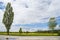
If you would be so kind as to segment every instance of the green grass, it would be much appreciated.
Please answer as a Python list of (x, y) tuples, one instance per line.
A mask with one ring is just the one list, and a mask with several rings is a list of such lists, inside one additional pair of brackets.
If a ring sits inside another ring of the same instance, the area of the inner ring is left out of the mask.
[[(31, 33), (33, 32), (29, 33), (23, 33), (13, 32), (8, 33), (13, 36), (57, 36), (59, 34), (55, 33)], [(5, 32), (0, 32), (0, 35), (7, 35), (7, 33)]]

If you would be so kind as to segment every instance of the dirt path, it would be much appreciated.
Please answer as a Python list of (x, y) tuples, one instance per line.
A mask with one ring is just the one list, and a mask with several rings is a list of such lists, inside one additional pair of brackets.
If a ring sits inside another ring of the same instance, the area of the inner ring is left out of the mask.
[(6, 38), (9, 38), (9, 40), (60, 40), (60, 36), (6, 36), (0, 35), (0, 40), (6, 40)]

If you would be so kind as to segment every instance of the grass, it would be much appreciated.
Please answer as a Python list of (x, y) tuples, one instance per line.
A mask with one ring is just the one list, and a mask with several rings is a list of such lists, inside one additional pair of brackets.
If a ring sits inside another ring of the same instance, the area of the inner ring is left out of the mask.
[[(12, 36), (57, 36), (59, 34), (56, 33), (51, 34), (53, 33), (31, 33), (33, 32), (29, 33), (25, 33), (13, 32), (8, 33)], [(7, 33), (5, 32), (0, 32), (0, 35), (7, 35)]]

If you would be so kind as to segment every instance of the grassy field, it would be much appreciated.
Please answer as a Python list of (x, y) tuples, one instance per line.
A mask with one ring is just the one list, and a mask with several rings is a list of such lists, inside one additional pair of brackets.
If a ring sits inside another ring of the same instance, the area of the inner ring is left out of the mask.
[[(57, 36), (59, 34), (55, 33), (25, 33), (13, 32), (8, 33), (13, 36)], [(5, 32), (0, 32), (0, 35), (7, 35), (7, 33)]]

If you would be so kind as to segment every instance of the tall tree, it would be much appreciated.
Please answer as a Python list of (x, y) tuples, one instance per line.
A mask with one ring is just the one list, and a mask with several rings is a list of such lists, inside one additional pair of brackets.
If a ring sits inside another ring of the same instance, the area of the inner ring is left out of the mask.
[(2, 21), (6, 28), (7, 32), (8, 36), (9, 35), (9, 31), (11, 26), (13, 22), (14, 16), (13, 7), (12, 9), (11, 3), (8, 3), (5, 10), (3, 18), (3, 21)]
[(20, 28), (19, 31), (19, 33), (22, 33), (22, 28)]
[(51, 29), (53, 31), (57, 24), (55, 17), (53, 17), (49, 19), (49, 29)]

